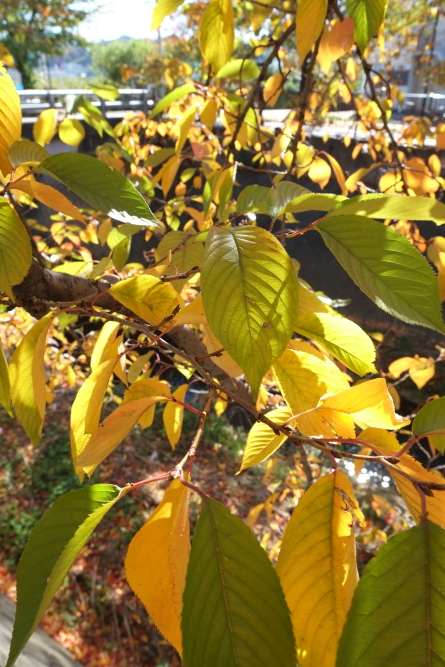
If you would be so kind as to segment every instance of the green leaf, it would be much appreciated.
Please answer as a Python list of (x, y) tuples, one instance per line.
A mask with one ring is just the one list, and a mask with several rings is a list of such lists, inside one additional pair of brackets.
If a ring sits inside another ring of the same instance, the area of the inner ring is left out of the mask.
[(81, 95), (76, 98), (76, 101), (73, 107), (72, 113), (77, 112), (81, 113), (86, 123), (93, 127), (98, 133), (101, 138), (104, 131), (111, 137), (115, 138), (115, 134), (114, 130), (103, 115), (99, 108), (95, 106), (88, 100)]
[(287, 205), (294, 199), (303, 195), (312, 194), (308, 189), (289, 181), (281, 181), (270, 189), (267, 201), (268, 214), (273, 218), (277, 218), (284, 213)]
[(341, 195), (336, 195), (328, 193), (323, 194), (319, 193), (308, 193), (295, 198), (287, 204), (281, 214), (288, 213), (296, 213), (309, 210), (320, 211), (330, 211), (338, 203), (348, 200)]
[(119, 90), (113, 85), (109, 84), (99, 84), (95, 85), (89, 85), (94, 94), (101, 98), (105, 100), (113, 101), (117, 100), (120, 96)]
[(429, 436), (428, 438), (431, 444), (441, 453), (445, 453), (445, 397), (443, 397), (429, 402), (420, 409), (415, 418), (412, 425), (413, 435), (418, 436), (433, 431), (444, 431), (443, 435)]
[(378, 31), (385, 17), (388, 0), (346, 0), (346, 6), (349, 17), (354, 20), (355, 24), (354, 34), (356, 43), (362, 53), (363, 53), (371, 39)]
[(254, 61), (247, 59), (235, 59), (225, 64), (216, 74), (216, 78), (238, 79), (247, 80), (253, 79), (258, 77), (260, 73), (260, 69)]
[(292, 334), (297, 308), (298, 286), (290, 258), (280, 244), (269, 232), (255, 226), (247, 226), (232, 229), (212, 228), (208, 234), (201, 271), (201, 285), (204, 308), (211, 330), (233, 359), (240, 365), (252, 387), (253, 395), (257, 395), (262, 378), (272, 364), (282, 353)]
[(112, 256), (113, 263), (117, 271), (121, 271), (127, 263), (129, 258), (130, 251), (131, 245), (131, 236), (124, 239), (116, 245), (113, 251)]
[(256, 185), (250, 185), (243, 189), (238, 198), (236, 206), (236, 214), (239, 215), (251, 212), (268, 213), (268, 209), (266, 202), (270, 189), (264, 186)]
[(377, 555), (367, 566), (356, 590), (339, 645), (336, 667), (414, 667), (427, 666), (442, 667), (445, 662), (445, 530), (433, 523), (424, 520), (420, 525), (398, 533), (379, 549)]
[(185, 0), (157, 0), (155, 8), (153, 12), (151, 26), (150, 31), (157, 30), (165, 18), (175, 12), (183, 2)]
[(349, 369), (361, 376), (367, 373), (377, 373), (374, 364), (376, 354), (375, 347), (371, 339), (357, 324), (346, 318), (328, 313), (301, 314), (297, 319), (295, 325), (296, 332), (323, 345), (333, 356), (344, 364)]
[(15, 212), (4, 198), (0, 196), (0, 291), (4, 292), (13, 299), (12, 287), (21, 283), (27, 274), (32, 261), (32, 253), (30, 240), (27, 232), (23, 224)]
[(337, 205), (335, 209), (330, 211), (328, 218), (352, 214), (384, 219), (431, 220), (439, 225), (444, 224), (445, 218), (445, 204), (439, 201), (425, 197), (409, 197), (400, 195), (386, 194), (371, 194), (369, 195), (362, 195), (348, 199)]
[(50, 156), (50, 154), (44, 147), (37, 143), (24, 139), (17, 141), (12, 144), (9, 149), (8, 157), (14, 168), (22, 164), (38, 164)]
[[(158, 246), (155, 253), (156, 260), (159, 261), (178, 246), (181, 242), (185, 241), (181, 248), (172, 253), (171, 258), (171, 262), (172, 266), (166, 271), (166, 275), (174, 275), (176, 272), (183, 273), (196, 266), (201, 266), (204, 252), (204, 247), (202, 243), (196, 242), (196, 239), (186, 240), (186, 234), (181, 231), (173, 231), (168, 233), (163, 237)], [(186, 283), (187, 279), (173, 281), (172, 284), (176, 291), (180, 293), (183, 287)]]
[(189, 83), (178, 87), (169, 93), (164, 97), (156, 104), (148, 118), (151, 119), (163, 111), (174, 102), (178, 100), (185, 95), (197, 92), (196, 88), (194, 84)]
[(107, 244), (110, 249), (114, 249), (120, 243), (126, 239), (141, 231), (140, 225), (127, 224), (125, 225), (121, 225), (111, 230), (107, 237)]
[(296, 662), (294, 640), (289, 612), (278, 577), (265, 552), (244, 522), (230, 513), (228, 509), (212, 499), (204, 497), (190, 555), (185, 588), (182, 624), (184, 664), (188, 667), (209, 667), (217, 664), (226, 667), (271, 667), (276, 664), (282, 667), (295, 667)]
[(159, 228), (160, 224), (152, 213), (145, 200), (128, 179), (111, 167), (93, 157), (76, 153), (61, 153), (44, 161), (36, 170), (50, 176), (63, 183), (90, 205), (120, 222), (138, 224), (144, 226), (154, 226)]
[(386, 312), (406, 322), (427, 327), (443, 333), (445, 329), (442, 319), (436, 276), (427, 261), (399, 232), (378, 222), (359, 216), (325, 218), (314, 227), (321, 233), (325, 243), (352, 279), (367, 296)]
[(64, 579), (75, 559), (95, 528), (107, 512), (119, 498), (121, 491), (118, 487), (106, 484), (98, 484), (70, 492), (58, 498), (53, 505), (36, 524), (27, 542), (19, 563), (17, 573), (17, 606), (10, 651), (6, 667), (12, 667)]
[(155, 167), (159, 165), (174, 155), (175, 155), (175, 148), (161, 148), (160, 150), (156, 151), (148, 156), (144, 162), (144, 166), (149, 167)]

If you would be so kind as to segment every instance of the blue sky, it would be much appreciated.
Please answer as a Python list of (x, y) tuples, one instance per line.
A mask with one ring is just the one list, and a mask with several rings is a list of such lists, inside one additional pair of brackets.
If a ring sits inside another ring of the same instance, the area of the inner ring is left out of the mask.
[(85, 22), (80, 28), (80, 32), (83, 37), (89, 41), (109, 40), (118, 38), (122, 36), (127, 36), (135, 38), (148, 38), (150, 35), (149, 31), (152, 13), (155, 4), (155, 0), (102, 0), (101, 5), (101, 9), (90, 19)]

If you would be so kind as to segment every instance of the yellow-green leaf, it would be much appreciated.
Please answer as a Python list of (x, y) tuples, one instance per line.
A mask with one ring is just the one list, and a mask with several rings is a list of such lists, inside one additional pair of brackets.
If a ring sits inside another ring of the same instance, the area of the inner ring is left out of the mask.
[[(327, 358), (321, 359), (316, 355), (316, 351), (312, 354), (307, 352), (287, 349), (273, 365), (274, 373), (283, 395), (293, 415), (299, 415), (315, 408), (324, 394), (343, 391), (350, 386), (344, 376), (334, 363)], [(315, 436), (332, 437), (332, 432), (318, 412), (314, 411), (300, 417), (292, 422), (304, 435)]]
[(11, 397), (13, 406), (18, 419), (35, 447), (40, 440), (45, 413), (46, 401), (45, 374), (44, 357), (47, 333), (52, 319), (52, 314), (48, 314), (40, 320), (35, 323), (19, 344), (12, 357), (9, 369), (9, 375), (11, 387)]
[(347, 613), (351, 605), (353, 593), (358, 581), (354, 534), (352, 526), (357, 507), (349, 478), (342, 471), (335, 471), (321, 479), (308, 489), (296, 507), (285, 531), (276, 570), (279, 577), (291, 612), (297, 649), (298, 662), (304, 667), (334, 667), (338, 645)]
[(58, 127), (59, 138), (66, 144), (74, 147), (78, 147), (85, 137), (85, 130), (82, 124), (79, 120), (70, 118), (64, 118)]
[(176, 154), (179, 155), (183, 148), (188, 137), (189, 133), (194, 121), (196, 112), (196, 106), (192, 105), (182, 116), (179, 128), (179, 135), (175, 147)]
[(303, 61), (316, 42), (322, 31), (325, 23), (328, 4), (328, 0), (299, 0), (296, 21), (296, 30), (298, 51), (301, 59)]
[(251, 384), (254, 396), (258, 394), (260, 382), (274, 360), (280, 356), (291, 336), (297, 310), (298, 286), (290, 258), (277, 240), (269, 232), (257, 227), (248, 226), (232, 229), (212, 228), (208, 234), (201, 272), (202, 295), (205, 311), (210, 328), (229, 354), (242, 368)]
[[(173, 450), (174, 450), (181, 436), (182, 427), (183, 421), (184, 407), (170, 400), (166, 405), (163, 412), (163, 421), (169, 442)], [(183, 384), (172, 394), (172, 397), (184, 403), (189, 384)]]
[(125, 570), (128, 583), (144, 605), (159, 630), (181, 655), (182, 649), (181, 618), (182, 614), (182, 600), (190, 551), (190, 530), (188, 514), (189, 489), (178, 480), (173, 480), (162, 501), (145, 524), (134, 537), (129, 546), (125, 561)]
[(36, 122), (33, 126), (33, 137), (35, 142), (43, 146), (51, 141), (57, 132), (57, 117), (58, 113), (57, 109), (49, 108), (40, 113)]
[(153, 10), (152, 21), (150, 31), (157, 30), (165, 18), (175, 12), (183, 2), (183, 0), (157, 0), (154, 11)]
[(234, 42), (234, 22), (233, 15), (232, 0), (210, 0), (207, 6), (201, 21), (199, 33), (199, 39), (201, 51), (206, 61), (210, 63), (214, 72), (218, 72), (226, 63), (229, 60), (233, 50)]
[(165, 317), (169, 316), (179, 304), (178, 296), (171, 284), (162, 281), (152, 276), (146, 275), (140, 275), (120, 282), (115, 285), (108, 291), (114, 298), (142, 318), (151, 324), (155, 325), (159, 325)]
[(34, 165), (38, 164), (50, 156), (47, 150), (39, 144), (25, 139), (14, 142), (9, 149), (8, 157), (13, 167), (17, 167), (20, 165)]
[(21, 121), (22, 117), (20, 100), (13, 81), (1, 63), (0, 66), (0, 171), (5, 177), (12, 172), (12, 166), (8, 156), (9, 149), (12, 144), (20, 139), (21, 133)]
[(355, 24), (355, 28), (354, 33), (356, 42), (359, 49), (363, 52), (372, 38), (378, 31), (384, 19), (386, 12), (388, 0), (346, 0), (346, 6), (349, 17), (353, 19)]
[[(281, 433), (278, 435), (267, 425), (261, 422), (257, 422), (251, 429), (248, 435), (241, 466), (239, 472), (254, 465), (257, 465), (265, 460), (275, 452), (286, 440), (287, 436)], [(265, 416), (272, 421), (280, 425), (284, 424), (292, 415), (290, 409), (286, 407), (270, 411)]]
[(108, 352), (115, 339), (120, 326), (120, 324), (116, 322), (108, 321), (103, 326), (98, 335), (91, 357), (90, 364), (92, 371), (96, 370), (108, 357)]
[(20, 284), (27, 274), (31, 264), (32, 258), (32, 253), (30, 240), (27, 232), (23, 224), (15, 212), (4, 198), (0, 197), (0, 291), (2, 291), (12, 298), (13, 294), (12, 290), (13, 286)]
[(308, 338), (315, 340), (321, 344), (349, 369), (362, 376), (368, 373), (375, 373), (374, 361), (376, 356), (375, 347), (370, 337), (356, 324), (349, 319), (327, 313), (302, 314), (296, 319), (295, 330)]
[(10, 384), (9, 376), (8, 367), (3, 348), (2, 344), (0, 339), (0, 403), (12, 417), (11, 407)]

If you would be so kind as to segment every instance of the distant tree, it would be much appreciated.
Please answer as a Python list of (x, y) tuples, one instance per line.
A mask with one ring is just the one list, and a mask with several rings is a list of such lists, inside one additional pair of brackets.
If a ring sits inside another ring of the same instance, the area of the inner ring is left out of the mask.
[(155, 44), (143, 39), (135, 39), (121, 38), (116, 40), (94, 44), (91, 47), (92, 69), (100, 76), (104, 77), (109, 84), (122, 85), (122, 74), (123, 68), (131, 69), (132, 75), (137, 83), (140, 83), (139, 79), (139, 75), (145, 64), (149, 55), (153, 53), (157, 48)]
[(3, 0), (0, 4), (0, 39), (11, 52), (25, 88), (32, 88), (35, 84), (35, 77), (34, 72), (37, 65), (39, 56), (43, 54), (50, 56), (61, 55), (68, 44), (82, 44), (84, 40), (75, 32), (78, 26), (96, 7), (96, 0)]

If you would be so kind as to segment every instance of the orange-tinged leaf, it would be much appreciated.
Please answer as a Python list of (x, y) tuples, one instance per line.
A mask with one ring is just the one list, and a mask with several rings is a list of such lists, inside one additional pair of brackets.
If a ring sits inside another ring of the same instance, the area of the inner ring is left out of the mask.
[(317, 410), (303, 414), (316, 408), (322, 396), (327, 393), (339, 392), (343, 393), (349, 386), (348, 382), (335, 364), (327, 358), (321, 360), (314, 349), (314, 354), (287, 349), (273, 365), (274, 373), (282, 394), (293, 415), (302, 415), (292, 422), (304, 435), (330, 437), (332, 432), (325, 422), (322, 416)]
[(95, 432), (99, 424), (104, 396), (116, 362), (114, 359), (105, 361), (93, 371), (83, 384), (77, 394), (72, 406), (70, 421), (70, 436), (72, 457), (76, 473), (82, 482), (83, 476), (82, 468), (76, 467), (76, 461), (78, 457), (82, 452), (91, 438), (91, 434)]
[(36, 322), (22, 340), (12, 356), (9, 369), (9, 374), (11, 389), (11, 400), (18, 419), (35, 446), (40, 440), (45, 413), (46, 401), (44, 354), (47, 334), (53, 314), (49, 314)]
[(25, 180), (19, 181), (13, 190), (19, 190), (27, 194), (47, 206), (58, 212), (75, 219), (81, 222), (85, 222), (85, 218), (76, 206), (64, 195), (54, 188), (46, 184), (33, 180)]
[(90, 477), (98, 466), (122, 441), (140, 419), (145, 411), (157, 402), (165, 399), (165, 397), (154, 396), (136, 400), (120, 406), (99, 425), (97, 429), (92, 435), (82, 452), (78, 457), (76, 461), (76, 465), (82, 468), (86, 474)]
[(234, 22), (233, 15), (232, 0), (210, 0), (202, 17), (199, 32), (199, 40), (201, 51), (205, 60), (211, 64), (214, 73), (218, 72), (226, 63), (229, 60), (233, 50), (234, 40)]
[(110, 288), (109, 293), (117, 300), (150, 324), (159, 325), (165, 317), (169, 316), (179, 304), (178, 295), (170, 283), (166, 283), (155, 277), (147, 275), (139, 275), (117, 283)]
[[(172, 401), (168, 401), (163, 412), (163, 421), (166, 431), (167, 437), (172, 448), (174, 450), (181, 436), (182, 427), (183, 421), (184, 407)], [(182, 384), (172, 395), (172, 397), (184, 403), (189, 384)]]
[(187, 140), (189, 133), (194, 121), (196, 112), (196, 106), (192, 105), (183, 115), (180, 122), (179, 131), (179, 135), (175, 147), (176, 154), (179, 155)]
[(38, 117), (36, 122), (33, 126), (33, 137), (35, 142), (43, 146), (51, 141), (57, 132), (57, 117), (58, 113), (57, 109), (52, 108), (42, 111)]
[(182, 649), (181, 618), (182, 614), (182, 599), (190, 551), (190, 531), (188, 513), (189, 489), (178, 480), (174, 480), (166, 492), (164, 498), (145, 524), (134, 537), (129, 546), (125, 561), (126, 577), (131, 587), (142, 602), (159, 630), (181, 655)]
[[(249, 467), (261, 463), (274, 453), (287, 439), (286, 435), (279, 433), (278, 435), (267, 425), (261, 422), (256, 422), (249, 432), (246, 444), (244, 451), (243, 458), (239, 472)], [(283, 424), (290, 418), (292, 414), (288, 407), (284, 407), (266, 413), (266, 417), (279, 425)]]
[(306, 56), (312, 48), (322, 32), (326, 17), (328, 5), (328, 0), (300, 0), (298, 4), (296, 23), (296, 33), (298, 51), (302, 62)]
[(120, 324), (116, 322), (109, 321), (105, 323), (100, 331), (92, 353), (90, 363), (92, 371), (93, 371), (108, 358), (107, 354), (116, 337)]
[(308, 175), (311, 180), (319, 185), (322, 190), (325, 187), (329, 181), (331, 176), (331, 168), (327, 162), (321, 158), (317, 156), (315, 156), (308, 171)]
[(11, 163), (8, 157), (9, 148), (14, 142), (19, 140), (21, 135), (21, 120), (22, 118), (20, 100), (13, 81), (1, 63), (0, 65), (0, 172), (5, 176), (11, 173), (12, 169)]
[(335, 471), (319, 480), (306, 491), (294, 511), (284, 534), (276, 569), (282, 585), (292, 618), (297, 649), (298, 661), (303, 667), (334, 667), (338, 644), (358, 579), (354, 534), (352, 526), (356, 512), (361, 518), (349, 478), (342, 471)]
[(393, 401), (388, 391), (386, 381), (382, 378), (376, 378), (356, 385), (338, 393), (322, 398), (321, 405), (323, 409), (328, 408), (348, 415), (364, 424), (378, 428), (397, 429), (410, 423), (410, 419), (406, 419), (395, 413)]
[(430, 169), (434, 176), (440, 176), (442, 168), (441, 162), (439, 157), (435, 154), (432, 154), (428, 159), (428, 165)]
[[(393, 456), (401, 447), (394, 435), (378, 428), (368, 428), (360, 433), (360, 439), (368, 443), (376, 454), (382, 456)], [(389, 471), (395, 481), (398, 490), (403, 497), (415, 521), (419, 524), (421, 517), (421, 503), (419, 493), (411, 481), (391, 469)], [(444, 483), (444, 477), (434, 471), (428, 471), (421, 464), (408, 454), (403, 454), (397, 466), (400, 470), (409, 474), (422, 482)], [(445, 491), (434, 490), (432, 496), (426, 496), (427, 511), (429, 520), (445, 528)]]

